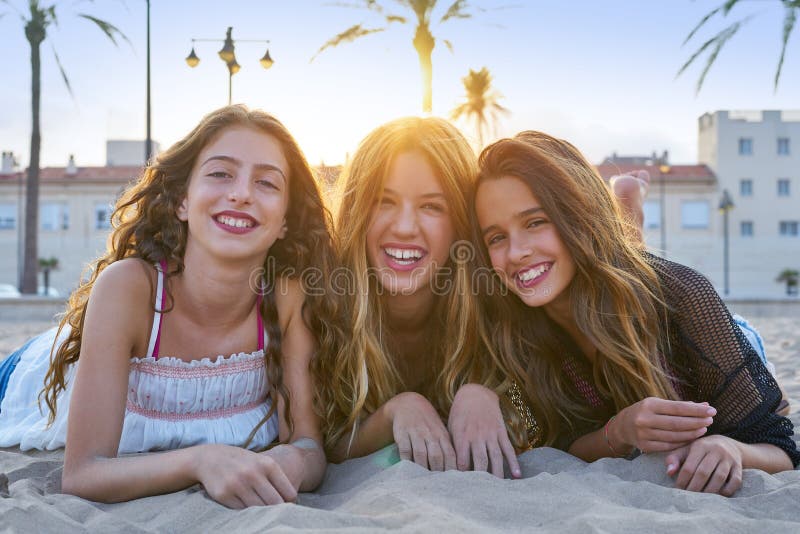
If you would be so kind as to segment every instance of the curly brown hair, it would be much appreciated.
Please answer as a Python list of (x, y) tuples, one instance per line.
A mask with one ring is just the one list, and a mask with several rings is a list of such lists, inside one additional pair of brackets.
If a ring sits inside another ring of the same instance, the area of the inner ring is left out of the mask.
[(200, 152), (224, 131), (232, 127), (246, 127), (268, 134), (277, 140), (289, 165), (289, 203), (286, 215), (287, 232), (284, 239), (275, 241), (264, 261), (263, 299), (260, 311), (269, 335), (265, 358), (271, 383), (272, 412), (278, 404), (278, 394), (284, 399), (291, 433), (288, 392), (282, 380), (281, 357), (281, 336), (274, 294), (275, 282), (280, 277), (299, 278), (305, 294), (303, 319), (315, 334), (318, 348), (324, 351), (340, 334), (337, 318), (339, 314), (335, 293), (329, 290), (328, 275), (336, 266), (332, 235), (332, 217), (323, 202), (314, 175), (297, 143), (284, 125), (268, 113), (238, 105), (221, 108), (206, 115), (190, 133), (156, 158), (118, 200), (111, 218), (112, 228), (105, 253), (90, 265), (78, 288), (70, 296), (66, 312), (60, 322), (59, 333), (68, 325), (70, 330), (64, 342), (51, 350), (51, 361), (40, 397), (49, 407), (49, 423), (54, 421), (59, 393), (66, 388), (65, 373), (68, 367), (79, 359), (87, 303), (93, 286), (102, 271), (112, 263), (127, 258), (140, 258), (152, 265), (165, 260), (170, 266), (169, 277), (182, 273), (188, 226), (177, 218), (176, 211), (186, 194), (191, 171)]

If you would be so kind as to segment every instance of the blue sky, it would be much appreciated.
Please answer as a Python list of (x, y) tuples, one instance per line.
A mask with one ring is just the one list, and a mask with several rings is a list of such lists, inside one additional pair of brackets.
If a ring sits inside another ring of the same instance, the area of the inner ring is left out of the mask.
[[(434, 52), (434, 114), (447, 115), (463, 98), (461, 79), (470, 68), (489, 67), (504, 105), (513, 112), (499, 124), (498, 135), (511, 135), (522, 129), (538, 129), (570, 139), (595, 162), (614, 151), (625, 154), (670, 150), (672, 163), (696, 162), (697, 118), (704, 112), (722, 109), (800, 109), (800, 49), (797, 35), (790, 41), (781, 86), (773, 93), (772, 81), (779, 51), (783, 12), (777, 0), (752, 0), (733, 12), (733, 17), (758, 14), (724, 49), (698, 97), (694, 89), (701, 64), (675, 80), (676, 71), (701, 40), (682, 48), (681, 42), (699, 19), (722, 0), (511, 0), (498, 2), (473, 0), (470, 4), (488, 9), (472, 20), (452, 20), (434, 27), (435, 36), (453, 42), (453, 54), (440, 41)], [(234, 101), (269, 110), (288, 125), (313, 163), (341, 163), (370, 129), (395, 117), (419, 113), (421, 96), (417, 57), (410, 43), (414, 27), (397, 25), (384, 32), (326, 51), (312, 63), (308, 61), (326, 40), (356, 22), (380, 22), (365, 12), (315, 0), (281, 1), (151, 0), (153, 137), (166, 147), (190, 130), (204, 113), (227, 103), (227, 70), (216, 54), (221, 43), (196, 43), (201, 65), (191, 70), (184, 61), (194, 38), (224, 38), (226, 27), (234, 26), (234, 39), (269, 39), (275, 66), (266, 72), (258, 64), (264, 45), (239, 43), (236, 56), (243, 69), (234, 77)], [(59, 24), (42, 48), (42, 164), (63, 166), (73, 152), (79, 165), (104, 165), (106, 138), (143, 139), (145, 130), (145, 0), (87, 2), (58, 0)], [(0, 149), (14, 151), (24, 168), (29, 158), (30, 114), (30, 78), (29, 51), (18, 15), (0, 3), (0, 51), (3, 57), (0, 90)], [(83, 10), (115, 23), (132, 41), (115, 48), (95, 27), (73, 14)], [(72, 100), (61, 79), (49, 43), (56, 46), (76, 93)], [(719, 19), (699, 36), (708, 38), (726, 22)], [(27, 0), (9, 0), (22, 10)], [(436, 20), (451, 2), (443, 0)]]

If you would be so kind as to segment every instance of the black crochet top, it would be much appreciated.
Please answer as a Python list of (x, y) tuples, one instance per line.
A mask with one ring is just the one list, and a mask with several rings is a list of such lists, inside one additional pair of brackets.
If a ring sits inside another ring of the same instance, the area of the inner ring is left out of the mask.
[[(665, 299), (670, 309), (667, 315), (670, 344), (665, 359), (669, 371), (675, 378), (676, 390), (683, 399), (698, 402), (706, 401), (718, 411), (708, 433), (725, 435), (743, 443), (770, 443), (785, 451), (796, 468), (800, 460), (800, 453), (793, 438), (793, 426), (790, 420), (774, 413), (782, 397), (776, 382), (734, 320), (710, 282), (701, 274), (688, 267), (648, 254), (647, 259), (660, 278)], [(589, 407), (592, 421), (572, 421), (572, 428), (555, 442), (558, 447), (566, 451), (575, 439), (598, 429), (617, 411), (610, 399), (604, 398), (594, 386), (592, 366), (568, 335), (561, 330), (565, 351), (569, 355), (564, 360), (563, 371), (571, 378), (573, 398)], [(570, 429), (565, 423), (561, 428)]]

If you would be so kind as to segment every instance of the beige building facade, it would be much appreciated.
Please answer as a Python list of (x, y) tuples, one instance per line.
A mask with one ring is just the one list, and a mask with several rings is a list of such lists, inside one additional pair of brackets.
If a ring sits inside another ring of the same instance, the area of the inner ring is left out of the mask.
[[(717, 178), (719, 191), (727, 190), (735, 206), (729, 211), (730, 266), (731, 296), (739, 298), (781, 298), (786, 296), (786, 285), (774, 281), (780, 272), (787, 269), (800, 270), (800, 111), (719, 111), (705, 114), (699, 118), (698, 159), (712, 169)], [(722, 277), (720, 266), (712, 266), (708, 273), (719, 288)], [(719, 244), (723, 234), (717, 233)]]
[[(39, 258), (58, 258), (59, 268), (50, 272), (50, 285), (64, 296), (77, 287), (83, 269), (104, 251), (109, 230), (112, 205), (128, 184), (140, 175), (141, 166), (80, 168), (71, 165), (67, 167), (43, 168), (40, 175), (40, 187), (38, 253)], [(21, 224), (24, 216), (25, 172), (0, 172), (0, 264), (0, 284), (18, 285), (21, 253), (20, 248)], [(39, 285), (43, 284), (40, 274)]]

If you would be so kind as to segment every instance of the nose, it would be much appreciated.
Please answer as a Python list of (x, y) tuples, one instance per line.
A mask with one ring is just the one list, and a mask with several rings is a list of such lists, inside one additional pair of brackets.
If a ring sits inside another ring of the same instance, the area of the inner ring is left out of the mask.
[(235, 180), (232, 181), (228, 193), (228, 199), (235, 203), (242, 203), (247, 204), (252, 201), (252, 190), (253, 186), (252, 181), (248, 175), (244, 174), (242, 175), (238, 175)]
[(392, 229), (396, 235), (400, 237), (413, 236), (418, 232), (418, 224), (416, 211), (412, 205), (402, 205), (395, 215), (392, 226)]
[(517, 263), (522, 262), (533, 255), (533, 245), (532, 241), (524, 236), (515, 233), (509, 236), (509, 248), (508, 252), (510, 261)]

